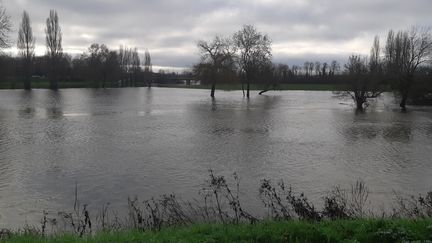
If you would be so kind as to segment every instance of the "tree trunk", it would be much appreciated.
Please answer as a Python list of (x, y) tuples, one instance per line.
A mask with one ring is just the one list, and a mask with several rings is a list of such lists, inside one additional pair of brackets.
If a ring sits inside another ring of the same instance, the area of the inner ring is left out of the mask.
[(363, 103), (359, 101), (360, 102), (356, 102), (356, 109), (359, 111), (363, 111)]
[(406, 110), (406, 104), (408, 97), (408, 93), (406, 92), (405, 91), (402, 95), (402, 100), (401, 98), (400, 106), (402, 110)]
[(269, 90), (269, 85), (267, 85), (267, 87), (263, 90), (259, 92), (259, 95), (265, 94), (264, 93), (269, 91), (270, 89)]
[(243, 97), (245, 97), (244, 84), (242, 81), (242, 87)]
[(213, 98), (214, 98), (215, 90), (215, 86), (217, 85), (213, 84), (212, 83), (211, 94), (210, 96)]
[(261, 95), (265, 93), (266, 92), (271, 91), (268, 89), (264, 89), (266, 90), (261, 90), (263, 91), (259, 92), (259, 95)]
[(361, 98), (363, 97), (358, 97), (358, 95), (355, 100), (356, 106), (357, 111), (363, 111), (364, 107), (363, 109), (363, 104), (365, 103), (365, 99)]
[(405, 111), (406, 109), (406, 103), (408, 99), (408, 97), (409, 91), (413, 82), (413, 75), (411, 75), (409, 74), (407, 78), (402, 80), (401, 83), (400, 92), (402, 96), (402, 98), (400, 104), (401, 109)]
[(246, 97), (249, 98), (250, 96), (250, 85), (248, 81), (247, 86)]

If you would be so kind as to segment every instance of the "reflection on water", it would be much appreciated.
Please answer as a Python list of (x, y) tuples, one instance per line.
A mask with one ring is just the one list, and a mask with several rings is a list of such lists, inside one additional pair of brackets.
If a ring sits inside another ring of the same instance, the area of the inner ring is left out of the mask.
[(386, 95), (363, 113), (356, 113), (348, 100), (342, 101), (333, 98), (331, 92), (307, 92), (301, 91), (268, 93), (264, 96), (253, 95), (251, 99), (243, 98), (241, 92), (217, 92), (216, 99), (211, 99), (207, 91), (199, 90), (147, 88), (126, 89), (69, 89), (56, 92), (47, 90), (19, 91), (0, 91), (0, 227), (22, 226), (24, 221), (39, 222), (42, 210), (63, 210), (71, 208), (75, 182), (79, 184), (80, 198), (93, 209), (109, 201), (113, 210), (125, 206), (127, 197), (136, 195), (143, 198), (174, 192), (186, 199), (196, 196), (206, 178), (208, 169), (227, 176), (235, 171), (239, 173), (246, 208), (257, 208), (260, 202), (256, 195), (259, 182), (262, 178), (283, 179), (299, 191), (303, 191), (311, 198), (319, 199), (331, 186), (350, 183), (359, 178), (364, 179), (372, 190), (371, 197), (391, 198), (393, 190), (416, 194), (430, 189), (432, 168), (430, 161), (432, 154), (432, 109), (423, 107), (410, 109), (407, 113), (400, 112), (390, 95)]

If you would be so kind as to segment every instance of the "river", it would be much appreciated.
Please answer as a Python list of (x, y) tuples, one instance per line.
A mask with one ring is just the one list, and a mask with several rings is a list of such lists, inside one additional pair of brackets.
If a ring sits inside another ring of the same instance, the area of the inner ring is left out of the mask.
[(400, 112), (392, 94), (386, 94), (370, 105), (365, 113), (356, 113), (351, 100), (335, 98), (331, 92), (297, 91), (273, 91), (260, 96), (254, 91), (249, 100), (242, 97), (241, 91), (217, 91), (215, 100), (210, 99), (208, 90), (165, 88), (124, 88), (120, 89), (67, 89), (56, 92), (48, 90), (4, 90), (0, 91), (0, 227), (20, 227), (26, 223), (37, 224), (42, 217), (43, 209), (52, 213), (73, 208), (74, 186), (78, 184), (79, 200), (95, 209), (108, 202), (113, 209), (123, 209), (129, 195), (144, 199), (173, 192), (186, 200), (196, 197), (211, 168), (217, 174), (230, 178), (234, 171), (240, 175), (242, 196), (249, 210), (262, 208), (257, 192), (262, 178), (282, 179), (296, 190), (317, 201), (335, 185), (348, 185), (360, 178), (365, 181), (373, 198), (383, 203), (392, 198), (395, 192), (415, 195), (432, 190), (432, 109), (427, 107), (409, 107), (408, 112)]

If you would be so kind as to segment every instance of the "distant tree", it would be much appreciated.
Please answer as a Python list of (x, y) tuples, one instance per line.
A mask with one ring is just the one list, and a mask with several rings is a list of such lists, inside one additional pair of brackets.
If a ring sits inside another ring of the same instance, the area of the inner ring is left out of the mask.
[(132, 58), (132, 49), (122, 46), (120, 46), (118, 55), (119, 59), (121, 74), (121, 86), (127, 86), (131, 85), (132, 82), (130, 72), (131, 74)]
[(309, 63), (308, 69), (308, 73), (311, 77), (313, 74), (314, 66), (314, 62), (307, 62)]
[(9, 15), (7, 15), (6, 10), (3, 6), (1, 2), (0, 3), (0, 50), (9, 46), (9, 42), (8, 35), (10, 33), (11, 29), (11, 23)]
[(321, 76), (321, 63), (318, 61), (316, 61), (314, 67), (315, 65), (315, 75), (320, 76)]
[(294, 76), (298, 76), (301, 68), (297, 65), (293, 65), (291, 68), (292, 75)]
[[(266, 67), (271, 61), (272, 56), (271, 49), (271, 41), (269, 37), (257, 31), (255, 27), (251, 25), (245, 25), (242, 29), (234, 34), (233, 39), (235, 44), (238, 49), (238, 60), (241, 74), (246, 81), (247, 89), (246, 93), (246, 97), (249, 98), (250, 96), (250, 82), (254, 82), (257, 77), (259, 73), (261, 68)], [(242, 84), (243, 87), (243, 81)]]
[(309, 61), (305, 61), (307, 62), (304, 62), (303, 67), (305, 76), (309, 76), (309, 68), (310, 64), (309, 66), (310, 62)]
[(24, 11), (22, 16), (22, 20), (19, 28), (18, 35), (17, 46), (20, 52), (20, 56), (22, 57), (25, 77), (24, 80), (24, 87), (27, 91), (31, 89), (31, 72), (33, 61), (34, 56), (35, 40), (32, 29), (30, 19), (28, 13)]
[(139, 55), (138, 49), (136, 48), (135, 47), (132, 51), (131, 56), (131, 70), (130, 75), (131, 73), (132, 86), (137, 86), (141, 79), (141, 61)]
[(87, 82), (91, 71), (88, 64), (88, 53), (83, 53), (77, 57), (72, 60), (73, 73), (72, 74), (72, 80), (79, 82)]
[(144, 67), (144, 79), (147, 84), (148, 87), (150, 88), (152, 85), (152, 65), (150, 53), (148, 50), (148, 49), (145, 50)]
[(58, 80), (61, 81), (70, 81), (70, 79), (72, 75), (72, 56), (69, 54), (65, 53), (63, 54), (62, 54), (58, 61), (57, 68)]
[(340, 68), (340, 67), (339, 63), (335, 60), (333, 60), (330, 65), (329, 74), (330, 76), (334, 76), (335, 74), (339, 72)]
[(372, 47), (371, 48), (370, 54), (369, 65), (370, 79), (374, 79), (376, 81), (374, 82), (384, 83), (385, 80), (384, 75), (383, 64), (384, 66), (383, 61), (381, 57), (381, 52), (379, 36), (375, 36)]
[(59, 77), (57, 67), (58, 67), (58, 63), (61, 58), (63, 53), (62, 44), (62, 32), (59, 23), (58, 13), (54, 10), (50, 10), (50, 14), (46, 21), (46, 30), (45, 28), (46, 37), (47, 55), (49, 59), (50, 63), (50, 70), (49, 74), (50, 88), (54, 90), (58, 90), (58, 79)]
[[(118, 54), (116, 51), (109, 51), (107, 58), (104, 64), (104, 71), (103, 71), (106, 78), (107, 79), (105, 80), (110, 82), (112, 86), (116, 85), (121, 76), (120, 65)], [(102, 87), (105, 88), (107, 84), (103, 83)]]
[(345, 65), (346, 73), (346, 77), (349, 84), (346, 91), (336, 92), (335, 93), (341, 96), (348, 96), (352, 98), (355, 102), (357, 110), (363, 110), (364, 106), (368, 99), (376, 98), (382, 93), (382, 89), (381, 84), (374, 79), (371, 79), (369, 75), (369, 65), (367, 59), (358, 55), (353, 55), (349, 57), (348, 61)]
[(222, 81), (224, 76), (226, 76), (226, 73), (230, 73), (234, 72), (234, 57), (236, 49), (234, 45), (232, 45), (231, 40), (217, 36), (210, 41), (204, 41), (202, 40), (197, 43), (197, 46), (201, 55), (201, 62), (195, 66), (194, 71), (196, 75), (202, 79), (207, 80), (211, 83), (211, 91), (210, 96), (214, 99), (216, 84), (221, 81)]
[(100, 76), (102, 63), (101, 62), (100, 48), (99, 44), (95, 43), (93, 43), (88, 49), (88, 55), (84, 55), (87, 56), (88, 74), (92, 84), (92, 87), (98, 87), (99, 85)]
[(266, 83), (266, 88), (258, 93), (261, 94), (259, 95), (263, 94), (271, 89), (276, 90), (279, 84), (284, 81), (287, 80), (289, 73), (289, 66), (285, 64), (271, 64), (266, 68), (264, 68), (264, 73), (263, 78), (265, 79)]
[(387, 72), (391, 79), (392, 86), (401, 96), (400, 107), (405, 110), (407, 101), (412, 87), (415, 81), (415, 75), (420, 66), (431, 60), (432, 48), (432, 38), (430, 28), (413, 27), (409, 30), (400, 31), (396, 33), (392, 30), (389, 31), (387, 37), (387, 42), (385, 48), (385, 57)]
[(327, 74), (328, 65), (327, 62), (324, 62), (322, 65), (321, 71), (321, 75), (324, 76), (328, 75)]
[(380, 73), (382, 70), (382, 63), (380, 55), (381, 51), (380, 47), (380, 43), (379, 36), (375, 36), (372, 47), (370, 53), (370, 62), (369, 60), (370, 71), (373, 73)]
[(109, 65), (110, 51), (105, 44), (100, 44), (95, 43), (90, 46), (88, 50), (89, 54), (88, 59), (88, 64), (90, 68), (89, 70), (89, 74), (93, 82), (93, 87), (101, 87), (99, 86), (105, 87), (108, 79), (108, 75), (113, 67)]

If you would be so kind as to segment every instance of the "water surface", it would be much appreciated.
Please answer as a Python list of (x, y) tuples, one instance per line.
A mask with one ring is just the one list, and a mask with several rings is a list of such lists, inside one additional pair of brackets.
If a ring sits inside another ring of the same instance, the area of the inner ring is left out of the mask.
[(264, 178), (283, 179), (298, 191), (302, 191), (314, 200), (319, 200), (334, 184), (347, 185), (361, 178), (368, 184), (373, 198), (386, 200), (393, 197), (393, 191), (416, 194), (432, 190), (432, 109), (424, 107), (411, 107), (407, 113), (400, 112), (389, 93), (385, 95), (369, 107), (366, 113), (356, 113), (350, 101), (334, 98), (331, 92), (292, 91), (270, 92), (262, 97), (253, 92), (251, 100), (244, 99), (239, 91), (225, 92), (217, 91), (215, 100), (210, 99), (207, 90), (126, 88), (122, 89), (69, 89), (56, 92), (46, 90), (20, 91), (0, 90), (0, 227), (15, 227), (40, 221), (43, 209), (52, 212), (72, 209), (75, 185), (78, 184), (80, 201), (98, 209), (103, 203), (110, 202), (112, 208), (124, 208), (128, 196), (138, 196), (143, 199), (168, 193), (176, 193), (187, 199), (197, 196), (210, 169), (221, 175), (229, 176), (237, 171), (241, 179), (242, 195), (249, 209), (254, 210), (261, 206), (258, 196), (259, 181)]

